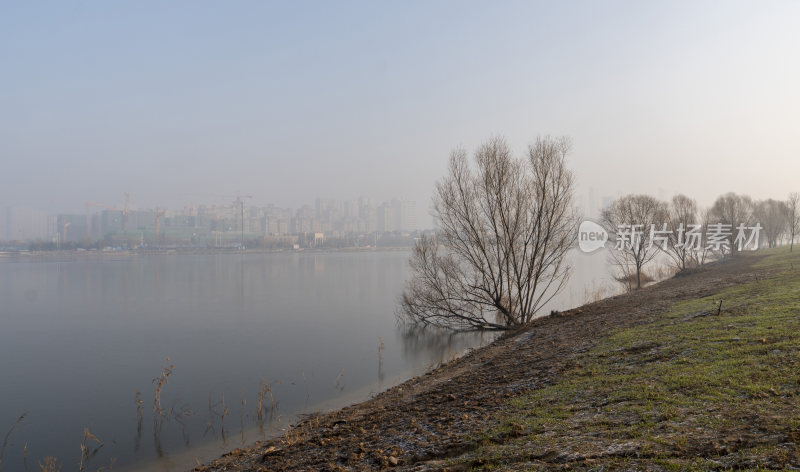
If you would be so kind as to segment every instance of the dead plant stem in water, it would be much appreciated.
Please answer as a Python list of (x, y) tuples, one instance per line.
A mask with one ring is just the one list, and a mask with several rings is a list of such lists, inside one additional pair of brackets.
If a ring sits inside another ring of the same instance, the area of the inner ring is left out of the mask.
[[(80, 447), (81, 449), (81, 457), (79, 465), (79, 472), (84, 472), (86, 464), (91, 457), (94, 457), (104, 444), (94, 435), (90, 432), (89, 428), (84, 428), (84, 437)], [(88, 445), (90, 439), (98, 445), (93, 449)]]
[[(153, 410), (154, 420), (155, 422), (159, 423), (163, 415), (161, 404), (161, 397), (164, 386), (168, 383), (168, 380), (174, 369), (174, 364), (172, 364), (163, 367), (160, 375), (152, 381), (156, 386), (154, 394)], [(170, 362), (170, 358), (167, 358), (167, 362)]]
[(0, 471), (2, 471), (2, 465), (4, 454), (6, 449), (9, 444), (9, 438), (18, 425), (22, 423), (27, 414), (27, 412), (21, 415), (12, 426), (9, 430), (5, 436), (3, 441), (2, 448), (0, 448)]

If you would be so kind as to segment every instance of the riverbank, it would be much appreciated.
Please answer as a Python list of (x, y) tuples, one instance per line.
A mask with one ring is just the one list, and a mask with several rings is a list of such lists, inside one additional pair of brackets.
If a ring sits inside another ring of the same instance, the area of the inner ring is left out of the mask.
[(632, 294), (621, 295), (538, 320), (525, 331), (510, 333), (494, 343), (360, 403), (341, 410), (311, 416), (273, 440), (236, 450), (196, 470), (355, 470), (391, 468), (397, 470), (566, 469), (629, 468), (646, 470), (797, 467), (800, 436), (800, 375), (797, 364), (800, 345), (800, 255), (783, 249), (746, 255), (650, 286)]

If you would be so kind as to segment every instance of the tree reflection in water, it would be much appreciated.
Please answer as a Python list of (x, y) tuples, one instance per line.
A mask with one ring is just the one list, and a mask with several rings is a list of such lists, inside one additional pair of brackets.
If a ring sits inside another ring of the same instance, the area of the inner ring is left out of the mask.
[(498, 337), (501, 333), (494, 331), (477, 330), (473, 331), (455, 331), (428, 325), (402, 324), (399, 331), (403, 344), (403, 358), (413, 361), (426, 358), (430, 364), (429, 368), (457, 358), (469, 348), (474, 348), (486, 345)]

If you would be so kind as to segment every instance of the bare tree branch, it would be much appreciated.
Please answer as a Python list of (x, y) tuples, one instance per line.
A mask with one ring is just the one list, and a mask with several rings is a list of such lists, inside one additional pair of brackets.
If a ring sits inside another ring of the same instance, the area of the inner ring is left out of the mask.
[(402, 294), (400, 315), (413, 322), (459, 329), (508, 329), (531, 322), (541, 307), (562, 289), (570, 273), (565, 257), (575, 237), (576, 219), (572, 204), (574, 181), (572, 173), (566, 166), (566, 157), (572, 147), (568, 138), (540, 138), (529, 147), (526, 159), (514, 158), (503, 138), (494, 138), (481, 145), (474, 155), (474, 170), (470, 165), (465, 150), (457, 149), (451, 153), (448, 175), (437, 184), (433, 210), (441, 230), (437, 237), (422, 237), (412, 252), (410, 263), (414, 275)]

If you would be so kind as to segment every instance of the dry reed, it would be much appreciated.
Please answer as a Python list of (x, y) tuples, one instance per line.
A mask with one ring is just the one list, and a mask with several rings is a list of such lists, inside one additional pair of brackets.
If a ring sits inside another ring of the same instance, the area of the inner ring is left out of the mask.
[[(161, 404), (161, 397), (164, 387), (168, 382), (168, 380), (174, 369), (174, 364), (172, 364), (163, 367), (161, 373), (157, 378), (153, 379), (153, 382), (156, 386), (154, 394), (153, 410), (154, 422), (159, 423), (163, 415)], [(169, 362), (171, 358), (167, 358), (167, 362)]]
[(4, 454), (6, 449), (9, 444), (9, 439), (11, 435), (18, 425), (22, 423), (24, 419), (27, 415), (27, 412), (21, 415), (12, 426), (6, 434), (4, 438), (2, 446), (0, 449), (0, 471), (2, 471), (2, 465)]
[[(84, 428), (84, 437), (80, 446), (81, 452), (81, 457), (79, 465), (79, 471), (82, 472), (85, 470), (85, 466), (89, 459), (95, 456), (97, 453), (104, 445), (97, 437), (90, 432), (89, 428)], [(92, 440), (99, 445), (93, 449), (88, 446), (89, 440)]]

